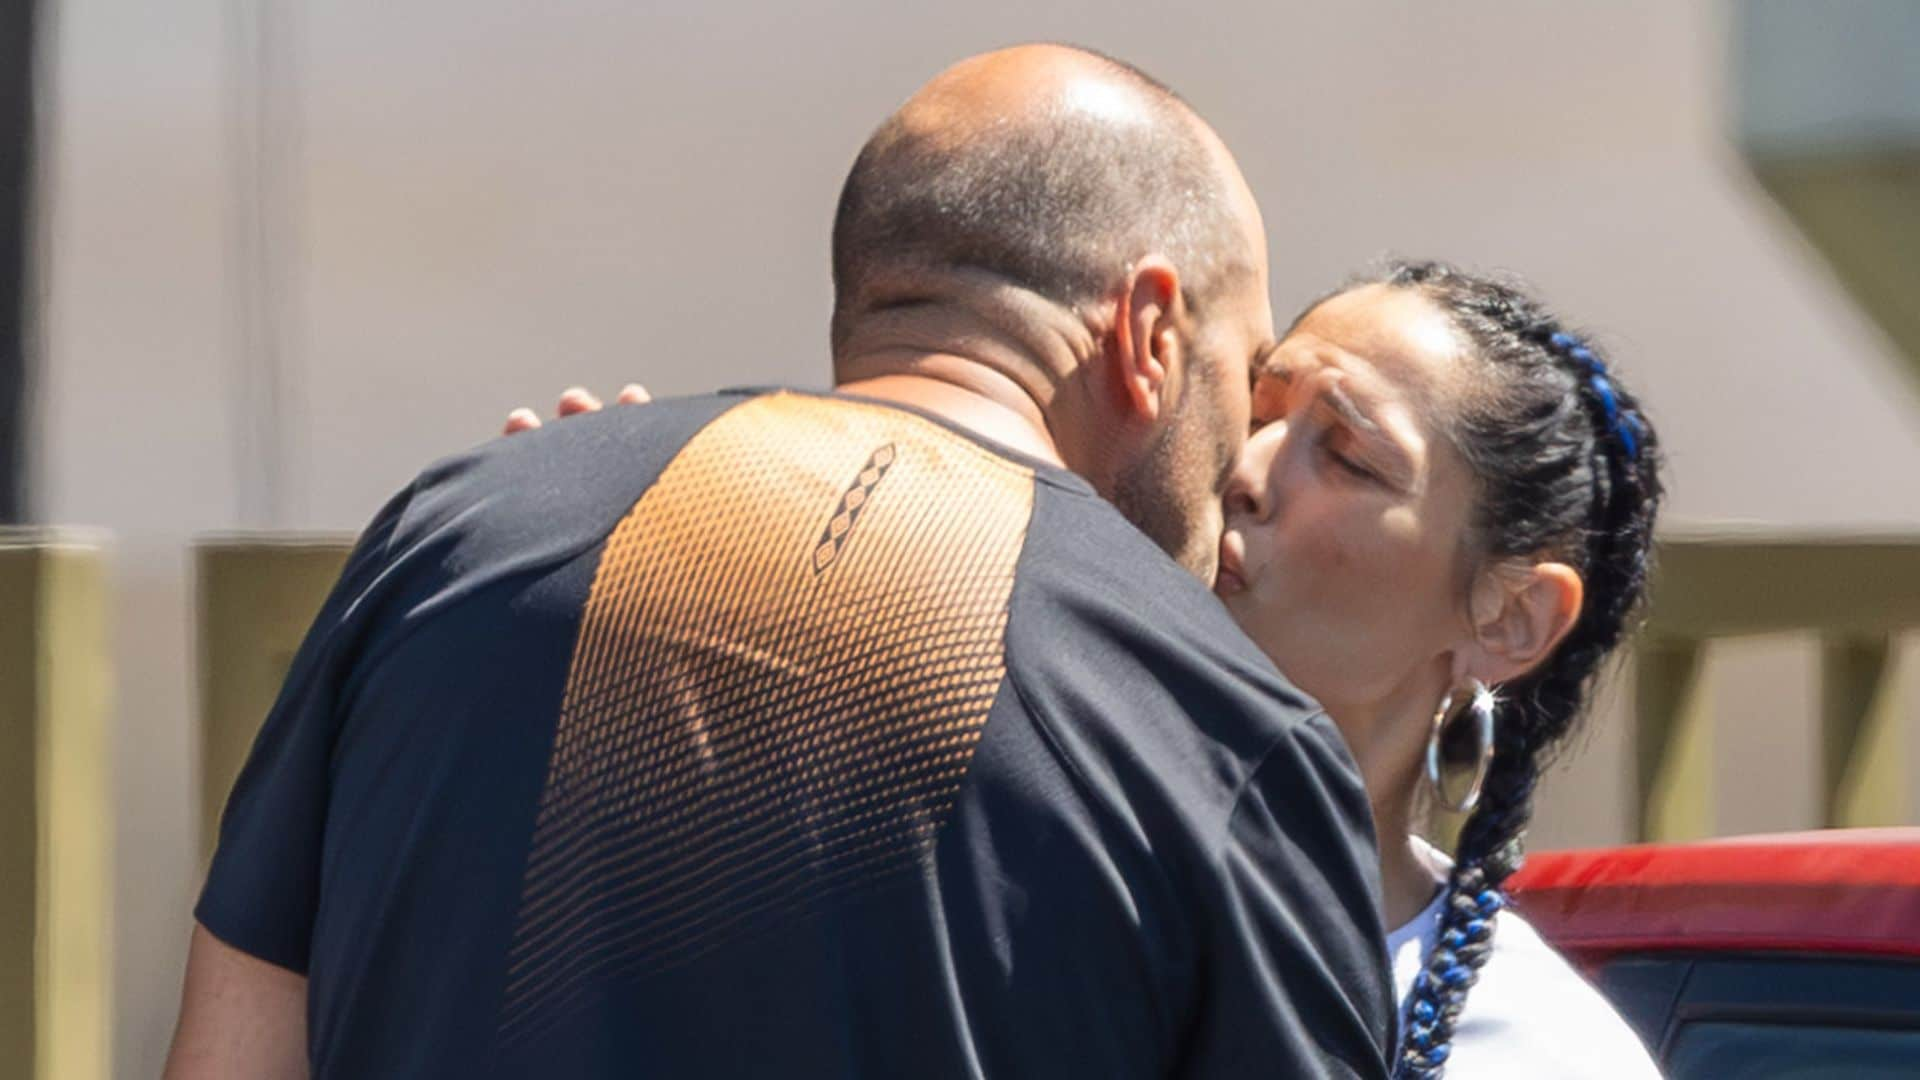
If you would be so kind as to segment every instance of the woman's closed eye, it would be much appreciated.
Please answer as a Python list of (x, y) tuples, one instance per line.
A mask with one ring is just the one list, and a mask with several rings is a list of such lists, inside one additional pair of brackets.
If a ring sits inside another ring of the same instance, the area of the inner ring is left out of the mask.
[[(1359, 415), (1351, 403), (1343, 400), (1336, 394), (1316, 393), (1307, 401), (1273, 403), (1255, 413), (1250, 422), (1250, 434), (1257, 433), (1273, 424), (1288, 421), (1293, 408), (1302, 409), (1300, 417), (1287, 434), (1288, 439), (1307, 438), (1313, 440), (1315, 452), (1352, 477), (1385, 484), (1381, 471), (1367, 461), (1367, 456), (1357, 444), (1367, 433), (1357, 432), (1353, 427)], [(1369, 433), (1375, 427), (1368, 422)]]
[(1379, 468), (1371, 462), (1365, 447), (1360, 445), (1366, 436), (1356, 433), (1348, 424), (1341, 411), (1329, 405), (1315, 410), (1319, 421), (1315, 424), (1312, 435), (1316, 443), (1316, 451), (1335, 467), (1350, 477), (1381, 486), (1389, 486)]
[(1256, 380), (1250, 431), (1257, 432), (1283, 421), (1288, 428), (1282, 435), (1287, 441), (1308, 443), (1314, 459), (1338, 471), (1342, 478), (1366, 483), (1384, 490), (1404, 492), (1410, 482), (1407, 463), (1396, 439), (1348, 394), (1345, 374), (1327, 367), (1302, 373), (1272, 366)]
[(1321, 448), (1328, 458), (1336, 467), (1358, 479), (1382, 485), (1384, 481), (1378, 472), (1348, 451), (1344, 451), (1333, 445), (1334, 440), (1331, 436), (1322, 439)]

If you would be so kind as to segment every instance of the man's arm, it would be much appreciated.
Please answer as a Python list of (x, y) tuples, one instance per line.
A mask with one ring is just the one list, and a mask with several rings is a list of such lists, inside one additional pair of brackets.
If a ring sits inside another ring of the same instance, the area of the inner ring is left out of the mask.
[(300, 975), (249, 955), (220, 941), (202, 926), (194, 926), (178, 1023), (163, 1080), (303, 1080), (308, 1074), (306, 1051), (306, 979)]

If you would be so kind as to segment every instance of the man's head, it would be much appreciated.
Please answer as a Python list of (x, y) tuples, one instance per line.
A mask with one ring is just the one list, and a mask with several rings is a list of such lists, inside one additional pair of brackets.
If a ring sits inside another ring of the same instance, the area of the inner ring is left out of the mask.
[[(1040, 44), (969, 58), (933, 79), (879, 128), (859, 155), (843, 189), (833, 235), (835, 366), (841, 380), (872, 373), (871, 351), (893, 347), (896, 337), (866, 331), (925, 313), (956, 329), (950, 340), (919, 343), (922, 349), (988, 362), (1034, 398), (1060, 456), (1185, 565), (1210, 577), (1217, 552), (1219, 491), (1247, 430), (1249, 361), (1272, 343), (1264, 233), (1257, 207), (1230, 154), (1210, 128), (1167, 88), (1125, 64), (1084, 50)], [(993, 353), (972, 347), (974, 335), (999, 335), (1020, 347)]]

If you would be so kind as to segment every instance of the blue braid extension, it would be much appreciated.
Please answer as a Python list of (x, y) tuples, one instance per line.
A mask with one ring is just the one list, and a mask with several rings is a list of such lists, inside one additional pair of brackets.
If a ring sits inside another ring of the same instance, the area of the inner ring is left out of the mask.
[[(1466, 995), (1479, 976), (1475, 967), (1459, 955), (1470, 946), (1485, 950), (1493, 931), (1492, 918), (1506, 905), (1504, 896), (1498, 888), (1481, 888), (1470, 897), (1460, 890), (1464, 868), (1457, 867), (1447, 885), (1449, 896), (1442, 906), (1442, 930), (1435, 948), (1414, 980), (1409, 1005), (1403, 1051), (1394, 1074), (1397, 1080), (1432, 1080), (1441, 1076), (1451, 1052), (1451, 1028), (1464, 1004)], [(1441, 1032), (1443, 1018), (1446, 1022), (1447, 1034)], [(1462, 915), (1459, 925), (1447, 926)]]
[[(1406, 1033), (1396, 1065), (1395, 1080), (1440, 1080), (1450, 1057), (1453, 1034), (1478, 973), (1490, 955), (1495, 918), (1508, 902), (1499, 885), (1516, 870), (1524, 856), (1513, 816), (1518, 812), (1522, 821), (1538, 777), (1530, 767), (1519, 776), (1498, 785), (1462, 830), (1461, 859), (1448, 877), (1435, 948), (1414, 980), (1406, 1014)], [(1508, 809), (1494, 811), (1495, 802)], [(1504, 834), (1505, 842), (1491, 843)], [(1481, 854), (1467, 856), (1469, 848)]]
[(1554, 349), (1584, 366), (1589, 373), (1589, 384), (1601, 403), (1609, 429), (1623, 445), (1630, 460), (1638, 456), (1639, 435), (1644, 429), (1640, 417), (1629, 411), (1623, 415), (1605, 365), (1591, 350), (1574, 335), (1561, 331), (1550, 334), (1549, 343)]

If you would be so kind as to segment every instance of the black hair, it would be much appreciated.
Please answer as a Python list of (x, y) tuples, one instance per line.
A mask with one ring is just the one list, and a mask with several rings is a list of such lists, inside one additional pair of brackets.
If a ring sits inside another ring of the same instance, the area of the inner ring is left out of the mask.
[(1089, 50), (1078, 50), (1104, 63), (1147, 109), (1146, 123), (1119, 123), (1086, 111), (1037, 108), (962, 132), (916, 127), (897, 114), (882, 124), (861, 150), (843, 186), (832, 230), (833, 346), (841, 346), (853, 320), (870, 311), (913, 301), (914, 296), (874, 295), (869, 287), (881, 269), (970, 270), (988, 273), (1066, 306), (1092, 300), (1115, 285), (1131, 261), (1156, 250), (1176, 262), (1188, 306), (1198, 306), (1235, 266), (1251, 263), (1220, 167), (1196, 116), (1171, 90), (1133, 66)]
[(1662, 497), (1660, 442), (1636, 399), (1612, 374), (1596, 346), (1566, 327), (1535, 298), (1516, 285), (1437, 262), (1398, 262), (1364, 283), (1416, 291), (1445, 313), (1480, 367), (1449, 434), (1476, 477), (1475, 554), (1485, 559), (1546, 557), (1577, 569), (1585, 585), (1584, 604), (1571, 630), (1542, 665), (1503, 688), (1496, 706), (1494, 751), (1480, 800), (1461, 829), (1442, 905), (1437, 942), (1410, 996), (1396, 1077), (1436, 1078), (1444, 1069), (1461, 1008), (1491, 950), (1495, 914), (1506, 904), (1501, 885), (1519, 867), (1537, 776), (1582, 715), (1603, 663), (1632, 628), (1647, 587), (1655, 520)]

